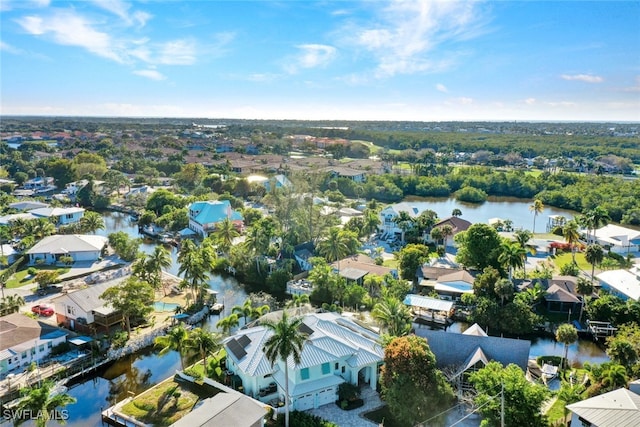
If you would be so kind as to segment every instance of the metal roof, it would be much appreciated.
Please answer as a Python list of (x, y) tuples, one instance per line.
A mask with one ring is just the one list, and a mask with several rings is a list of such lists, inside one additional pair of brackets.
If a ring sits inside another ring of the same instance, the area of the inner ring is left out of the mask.
[(599, 427), (637, 427), (640, 419), (640, 395), (634, 393), (624, 388), (622, 388), (585, 400), (568, 405), (567, 408), (580, 417)]
[(409, 306), (421, 308), (433, 311), (438, 311), (449, 312), (453, 307), (454, 303), (451, 301), (442, 300), (435, 298), (427, 297), (419, 295), (414, 294), (410, 294), (405, 297), (404, 304)]

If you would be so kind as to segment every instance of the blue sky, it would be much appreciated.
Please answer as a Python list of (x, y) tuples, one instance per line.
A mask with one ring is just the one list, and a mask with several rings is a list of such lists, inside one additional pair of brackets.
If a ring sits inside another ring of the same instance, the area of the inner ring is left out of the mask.
[(517, 120), (640, 121), (640, 2), (517, 1), (242, 1), (0, 0), (0, 105), (2, 114), (241, 118), (257, 119), (442, 120)]

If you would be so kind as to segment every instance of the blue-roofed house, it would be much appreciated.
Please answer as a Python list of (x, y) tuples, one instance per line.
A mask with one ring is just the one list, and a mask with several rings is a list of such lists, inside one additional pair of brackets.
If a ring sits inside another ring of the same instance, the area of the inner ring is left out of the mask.
[(293, 187), (292, 183), (285, 175), (279, 174), (264, 182), (264, 185), (267, 191), (267, 192), (271, 191), (271, 187), (273, 184), (276, 188), (285, 189), (283, 188), (289, 189)]
[(188, 206), (189, 228), (205, 238), (216, 228), (216, 224), (227, 218), (231, 220), (236, 228), (241, 231), (244, 226), (243, 217), (241, 213), (232, 209), (229, 200), (222, 200), (218, 201), (201, 201), (195, 202)]
[[(337, 400), (338, 386), (345, 382), (368, 386), (375, 390), (379, 376), (379, 370), (383, 363), (384, 353), (379, 341), (379, 335), (347, 318), (335, 313), (311, 313), (304, 316), (300, 330), (308, 335), (301, 354), (301, 363), (296, 365), (292, 358), (288, 359), (290, 401), (293, 409), (301, 411), (333, 403)], [(226, 366), (230, 378), (237, 378), (243, 388), (244, 393), (263, 402), (269, 402), (285, 395), (284, 361), (278, 361), (272, 366), (263, 351), (264, 345), (273, 332), (263, 326), (255, 326), (240, 331), (225, 340), (224, 346), (227, 353)], [(266, 316), (278, 316), (282, 312), (274, 312)]]

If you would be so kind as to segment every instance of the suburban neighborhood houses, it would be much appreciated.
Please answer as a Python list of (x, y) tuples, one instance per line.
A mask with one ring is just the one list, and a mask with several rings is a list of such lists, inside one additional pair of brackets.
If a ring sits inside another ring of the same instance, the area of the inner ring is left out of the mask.
[[(2, 126), (0, 149), (0, 190), (0, 277), (2, 284), (0, 323), (0, 395), (3, 409), (26, 408), (30, 392), (69, 397), (69, 415), (111, 425), (313, 425), (337, 426), (493, 424), (504, 413), (505, 425), (625, 425), (638, 417), (637, 382), (640, 375), (640, 288), (639, 180), (629, 174), (604, 173), (605, 155), (570, 159), (556, 154), (551, 143), (530, 154), (530, 140), (523, 138), (521, 151), (536, 161), (507, 156), (502, 147), (491, 155), (456, 129), (428, 131), (432, 138), (463, 138), (465, 150), (405, 149), (377, 130), (361, 129), (372, 141), (335, 137), (336, 129), (306, 128), (308, 135), (277, 124), (204, 125), (133, 122), (101, 124), (100, 130), (75, 129), (93, 122), (41, 123), (42, 127), (64, 127), (53, 144), (42, 144), (16, 119)], [(623, 210), (606, 201), (613, 182), (625, 202)], [(91, 380), (101, 407), (93, 409), (86, 399)], [(640, 152), (618, 152), (614, 143), (606, 148), (640, 163)], [(499, 137), (518, 135), (505, 123), (493, 131)], [(505, 408), (484, 403), (505, 400)], [(604, 413), (619, 404), (621, 413)]]

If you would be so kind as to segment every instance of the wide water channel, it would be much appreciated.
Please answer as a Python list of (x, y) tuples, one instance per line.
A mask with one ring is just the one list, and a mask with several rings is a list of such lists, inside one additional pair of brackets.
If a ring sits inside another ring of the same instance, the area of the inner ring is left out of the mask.
[[(101, 425), (100, 411), (131, 395), (140, 393), (172, 375), (180, 365), (178, 353), (172, 352), (160, 357), (155, 349), (147, 349), (116, 362), (106, 369), (79, 382), (69, 385), (69, 394), (77, 399), (77, 403), (68, 407), (70, 418), (66, 424), (71, 427), (88, 427)], [(436, 212), (442, 219), (450, 216), (453, 209), (457, 208), (462, 211), (462, 218), (472, 222), (487, 222), (489, 218), (497, 217), (512, 220), (515, 227), (531, 228), (533, 224), (533, 214), (529, 211), (530, 200), (495, 198), (480, 205), (463, 204), (452, 199), (412, 199), (411, 204), (419, 203)], [(225, 304), (227, 313), (233, 305), (242, 304), (247, 295), (242, 285), (231, 277), (213, 276), (210, 281), (210, 287), (219, 292), (219, 300)], [(106, 228), (98, 233), (106, 236), (114, 231), (124, 231), (134, 237), (139, 237), (137, 225), (131, 222), (128, 214), (109, 212), (104, 214)], [(588, 341), (581, 341), (569, 347), (569, 356), (571, 360), (600, 362), (608, 360), (603, 351), (593, 343)], [(546, 355), (561, 355), (564, 347), (549, 338), (539, 338), (532, 342), (531, 356)], [(536, 231), (544, 231), (549, 215), (561, 215), (571, 218), (576, 212), (546, 207), (544, 212), (536, 218)], [(173, 264), (167, 271), (177, 276), (178, 269), (176, 248), (172, 248), (171, 253)], [(144, 243), (140, 248), (148, 254), (154, 250), (155, 243)], [(208, 321), (208, 326), (212, 329), (220, 317), (212, 316)], [(455, 324), (450, 331), (456, 330)]]

